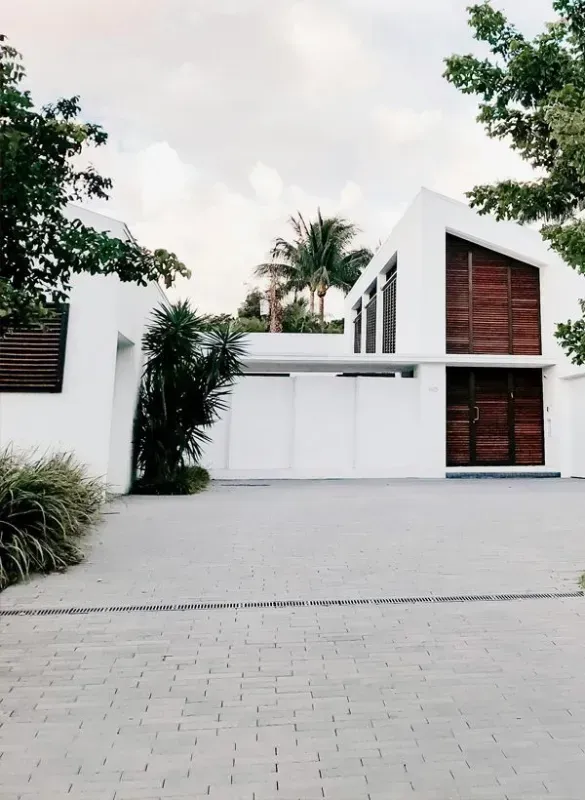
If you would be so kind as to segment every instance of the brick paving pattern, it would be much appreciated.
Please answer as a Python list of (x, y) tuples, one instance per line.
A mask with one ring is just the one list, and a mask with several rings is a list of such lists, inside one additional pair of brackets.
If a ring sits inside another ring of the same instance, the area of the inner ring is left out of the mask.
[[(403, 800), (521, 800), (583, 800), (585, 778), (585, 599), (485, 603), (218, 611), (90, 614), (82, 616), (0, 617), (0, 797), (4, 800), (74, 798), (128, 800), (207, 798), (211, 800)], [(585, 542), (581, 532), (582, 482), (505, 482), (484, 483), (304, 484), (261, 487), (219, 487), (196, 499), (126, 501), (96, 539), (87, 565), (10, 590), (0, 596), (0, 606), (100, 605), (105, 602), (180, 601), (195, 599), (268, 599), (272, 597), (350, 596), (572, 589), (585, 563)]]

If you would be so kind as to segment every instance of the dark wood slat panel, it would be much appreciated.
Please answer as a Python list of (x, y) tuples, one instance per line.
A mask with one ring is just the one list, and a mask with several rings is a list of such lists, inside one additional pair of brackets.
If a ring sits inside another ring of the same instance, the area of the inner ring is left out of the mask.
[(42, 325), (34, 328), (14, 331), (7, 334), (4, 338), (0, 338), (0, 391), (19, 392), (60, 392), (62, 388), (68, 317), (68, 307), (64, 306), (60, 310), (55, 310), (53, 316)]
[(512, 336), (512, 350), (513, 354), (534, 355), (541, 355), (540, 312), (540, 274), (538, 268), (514, 262), (511, 268)]
[(478, 369), (474, 371), (475, 381), (475, 390), (474, 405), (478, 408), (477, 420), (473, 422), (475, 441), (475, 463), (479, 465), (494, 465), (510, 463), (511, 455), (510, 429), (509, 422), (509, 402), (508, 371), (499, 369)]
[(472, 336), (474, 353), (493, 354), (509, 353), (510, 319), (508, 301), (508, 268), (502, 265), (477, 263), (474, 254), (472, 270), (473, 294), (472, 302), (473, 324)]
[[(537, 268), (448, 234), (446, 240), (446, 349), (448, 353), (518, 354), (532, 355), (541, 354), (539, 272)], [(470, 275), (469, 261), (472, 265)]]
[(461, 239), (448, 235), (446, 248), (446, 341), (447, 353), (470, 353), (470, 322), (469, 267), (469, 245)]
[(470, 444), (470, 369), (447, 368), (447, 466), (459, 466), (468, 465), (471, 459)]
[(522, 370), (518, 369), (513, 371), (514, 415), (514, 432), (516, 455), (516, 464), (524, 466), (534, 466), (544, 464), (544, 436), (543, 413), (542, 374), (540, 370)]

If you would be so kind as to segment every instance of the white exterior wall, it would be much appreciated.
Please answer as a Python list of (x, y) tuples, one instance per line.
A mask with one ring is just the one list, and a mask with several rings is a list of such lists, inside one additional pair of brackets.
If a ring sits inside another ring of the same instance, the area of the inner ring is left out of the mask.
[(285, 356), (289, 355), (315, 357), (325, 357), (337, 355), (342, 355), (347, 352), (347, 345), (343, 334), (296, 334), (282, 333), (277, 335), (269, 333), (249, 333), (246, 338), (248, 356), (254, 357), (271, 356)]
[[(450, 233), (538, 267), (540, 272), (544, 424), (545, 430), (545, 461), (547, 469), (570, 475), (575, 461), (575, 449), (569, 421), (577, 390), (566, 380), (576, 372), (554, 335), (557, 323), (580, 317), (579, 298), (585, 298), (585, 278), (569, 267), (545, 244), (537, 230), (479, 215), (463, 204), (423, 189), (349, 294), (346, 301), (346, 343), (351, 347), (353, 313), (367, 289), (396, 254), (398, 263), (397, 285), (396, 352), (415, 361), (434, 356), (443, 358), (445, 366), (457, 361), (446, 353), (446, 286), (445, 235)], [(446, 436), (445, 416), (440, 414), (438, 406), (431, 412), (434, 401), (430, 401), (429, 412), (435, 414), (435, 423), (444, 442)], [(537, 366), (520, 356), (507, 356), (505, 367)], [(489, 366), (485, 358), (469, 355), (462, 366)], [(378, 337), (377, 353), (381, 354), (381, 338)]]
[[(421, 391), (427, 380), (393, 378), (339, 377), (332, 375), (305, 374), (286, 377), (245, 376), (234, 388), (230, 408), (213, 429), (214, 440), (202, 461), (215, 478), (247, 479), (254, 478), (442, 477), (444, 473), (443, 442), (438, 453), (434, 451), (437, 437), (423, 441), (424, 426), (421, 411)], [(435, 395), (439, 405), (441, 401), (440, 393)]]
[(565, 382), (566, 394), (566, 409), (567, 426), (570, 431), (566, 441), (567, 451), (567, 461), (569, 465), (568, 475), (585, 479), (585, 374)]
[[(165, 295), (155, 283), (146, 287), (121, 283), (116, 276), (73, 276), (71, 293), (62, 391), (58, 393), (0, 393), (0, 447), (10, 446), (19, 451), (35, 451), (38, 455), (54, 452), (71, 452), (88, 467), (89, 474), (106, 479), (110, 491), (122, 493), (129, 489), (130, 477), (132, 425), (142, 367), (141, 342), (148, 314)], [(124, 224), (82, 209), (71, 209), (69, 215), (81, 218), (84, 223), (122, 238), (130, 236)]]

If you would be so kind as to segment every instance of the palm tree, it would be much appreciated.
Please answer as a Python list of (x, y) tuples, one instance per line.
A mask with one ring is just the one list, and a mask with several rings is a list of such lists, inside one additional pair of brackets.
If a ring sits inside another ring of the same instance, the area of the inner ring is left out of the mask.
[(242, 371), (243, 344), (244, 334), (233, 329), (230, 324), (218, 325), (196, 314), (187, 299), (171, 304), (164, 304), (155, 310), (143, 340), (145, 359), (134, 428), (134, 466), (141, 475), (140, 482), (148, 486), (171, 486), (179, 481), (180, 474), (188, 466), (199, 462), (204, 444), (210, 440), (206, 431), (224, 409), (233, 383)]
[(272, 274), (272, 281), (278, 281), (288, 291), (298, 292), (309, 289), (310, 313), (314, 313), (315, 294), (319, 299), (319, 315), (323, 324), (325, 299), (328, 290), (333, 286), (347, 294), (374, 254), (367, 248), (352, 248), (352, 243), (359, 231), (355, 225), (340, 217), (323, 217), (319, 208), (316, 219), (308, 224), (300, 212), (289, 220), (295, 236), (291, 242), (279, 237), (273, 245), (270, 262), (257, 268), (256, 274), (263, 275)]

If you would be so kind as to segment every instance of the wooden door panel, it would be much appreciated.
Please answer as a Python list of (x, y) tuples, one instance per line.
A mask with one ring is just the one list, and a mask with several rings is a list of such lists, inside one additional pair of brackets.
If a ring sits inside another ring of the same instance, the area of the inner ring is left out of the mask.
[(510, 420), (509, 400), (510, 395), (508, 371), (499, 369), (479, 369), (474, 371), (474, 394), (473, 398), (475, 409), (473, 428), (473, 434), (475, 457), (475, 463), (479, 465), (502, 465), (509, 464), (511, 459)]
[(447, 368), (447, 466), (503, 466), (507, 465), (530, 466), (545, 464), (543, 415), (542, 372), (536, 369), (519, 369), (513, 370), (482, 368)]
[(514, 370), (513, 377), (514, 438), (515, 446), (515, 464), (523, 466), (534, 466), (544, 464), (544, 434), (543, 415), (542, 374), (540, 370)]
[(447, 466), (465, 466), (471, 463), (470, 441), (470, 369), (447, 368)]

